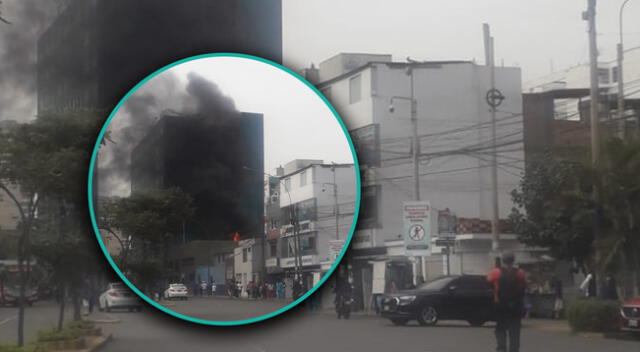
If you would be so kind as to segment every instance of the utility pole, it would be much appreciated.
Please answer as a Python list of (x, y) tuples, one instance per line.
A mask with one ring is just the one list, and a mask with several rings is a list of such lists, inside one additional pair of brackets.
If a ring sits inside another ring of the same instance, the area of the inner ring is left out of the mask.
[[(597, 172), (600, 164), (600, 142), (599, 119), (599, 97), (597, 63), (597, 59), (598, 55), (596, 37), (596, 25), (595, 21), (596, 11), (596, 0), (588, 0), (588, 8), (586, 12), (583, 12), (583, 19), (588, 21), (589, 44), (590, 60), (590, 111), (591, 133), (591, 141), (592, 163)], [(601, 210), (600, 178), (597, 176), (593, 196), (595, 204), (595, 210), (594, 239), (593, 243), (595, 255), (595, 270), (596, 290), (601, 292), (602, 277), (600, 267), (600, 252), (597, 247), (596, 244), (600, 236)]]
[(413, 153), (413, 160), (414, 176), (413, 174), (414, 182), (414, 200), (419, 201), (420, 199), (420, 190), (419, 167), (419, 163), (420, 145), (418, 137), (417, 107), (417, 104), (414, 93), (414, 76), (413, 67), (409, 65), (407, 74), (408, 73), (410, 77), (410, 93), (411, 111), (412, 133), (413, 131), (412, 139), (413, 145), (412, 149)]
[(498, 98), (501, 103), (501, 96), (495, 87), (495, 74), (494, 51), (494, 42), (493, 38), (490, 34), (490, 30), (489, 26), (486, 22), (483, 26), (485, 51), (485, 65), (489, 66), (490, 74), (490, 89), (487, 95), (487, 101), (490, 105), (491, 119), (492, 159), (491, 171), (492, 191), (492, 253), (497, 256), (500, 248), (499, 244), (500, 240), (499, 227), (499, 210), (497, 172), (496, 128), (496, 107), (498, 103), (494, 100), (490, 100)]
[(339, 214), (338, 193), (338, 186), (336, 182), (336, 165), (333, 161), (332, 163), (333, 181), (333, 188), (334, 204), (335, 226), (335, 230), (336, 240), (339, 240)]
[(617, 117), (620, 125), (622, 123), (622, 128), (623, 136), (626, 136), (626, 122), (624, 119), (624, 88), (623, 65), (623, 11), (624, 7), (629, 0), (625, 0), (620, 7), (619, 14), (619, 42), (617, 46), (617, 106)]

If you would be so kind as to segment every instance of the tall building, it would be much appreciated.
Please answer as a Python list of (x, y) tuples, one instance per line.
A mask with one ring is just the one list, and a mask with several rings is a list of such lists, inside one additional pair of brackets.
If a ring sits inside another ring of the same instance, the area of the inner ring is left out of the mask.
[(195, 55), (217, 52), (237, 52), (260, 56), (279, 63), (282, 59), (282, 25), (281, 0), (188, 0), (182, 1), (160, 0), (71, 0), (38, 41), (38, 112), (58, 111), (70, 108), (96, 108), (110, 110), (137, 83), (150, 73), (177, 60)]
[[(491, 185), (491, 113), (485, 98), (489, 88), (489, 68), (469, 61), (444, 61), (417, 63), (393, 62), (390, 55), (376, 55), (373, 62), (371, 54), (339, 54), (320, 63), (317, 87), (330, 100), (342, 117), (356, 145), (363, 177), (362, 206), (352, 248), (381, 247), (385, 240), (396, 240), (402, 228), (402, 202), (414, 199), (412, 150), (411, 95), (413, 75), (413, 92), (416, 103), (417, 132), (420, 142), (419, 150), (421, 155), (419, 163), (421, 200), (429, 200), (433, 209), (449, 209), (459, 217), (491, 219), (492, 190)], [(501, 218), (506, 218), (512, 206), (510, 192), (518, 183), (523, 165), (522, 136), (522, 101), (520, 69), (513, 67), (496, 67), (496, 86), (505, 97), (496, 114), (496, 131), (498, 151), (498, 195)]]
[(158, 189), (178, 187), (193, 197), (196, 210), (193, 219), (186, 221), (182, 231), (183, 240), (230, 240), (233, 233), (238, 232), (242, 238), (263, 235), (263, 122), (261, 114), (249, 113), (226, 116), (162, 116), (131, 152), (131, 194)]
[[(490, 67), (466, 61), (393, 62), (391, 55), (341, 53), (322, 62), (315, 68), (308, 69), (306, 73), (316, 80), (315, 85), (332, 103), (343, 119), (357, 149), (362, 179), (361, 204), (357, 227), (351, 245), (348, 257), (355, 285), (355, 308), (367, 308), (373, 294), (382, 293), (392, 280), (402, 289), (414, 284), (421, 278), (428, 280), (446, 273), (484, 273), (493, 266), (491, 251), (491, 228), (493, 191), (491, 174), (492, 156), (492, 116), (486, 99), (490, 86)], [(498, 202), (500, 219), (506, 219), (513, 205), (510, 193), (517, 186), (524, 168), (521, 74), (519, 67), (495, 67), (495, 86), (505, 98), (496, 111), (496, 142), (498, 153)], [(441, 248), (432, 241), (428, 250), (410, 251), (405, 240), (403, 203), (415, 199), (412, 110), (417, 120), (419, 181), (420, 200), (430, 202), (430, 226), (426, 229), (434, 239), (441, 234), (453, 239), (456, 245), (448, 262)], [(463, 232), (440, 229), (438, 210), (456, 215), (459, 222), (450, 228), (460, 228), (463, 218), (468, 223), (484, 226), (470, 226)], [(520, 249), (515, 235), (501, 231), (501, 247)], [(528, 255), (518, 251), (519, 259)]]
[[(331, 267), (345, 242), (355, 219), (354, 212), (356, 200), (356, 177), (354, 164), (328, 164), (321, 160), (297, 159), (284, 165), (276, 171), (275, 177), (269, 177), (268, 188), (265, 192), (267, 209), (266, 230), (266, 242), (264, 248), (265, 268), (270, 280), (291, 280), (299, 268), (301, 272), (306, 288), (310, 290)], [(298, 227), (297, 237), (292, 222), (293, 213), (297, 217)], [(292, 288), (291, 281), (287, 281), (287, 287)]]

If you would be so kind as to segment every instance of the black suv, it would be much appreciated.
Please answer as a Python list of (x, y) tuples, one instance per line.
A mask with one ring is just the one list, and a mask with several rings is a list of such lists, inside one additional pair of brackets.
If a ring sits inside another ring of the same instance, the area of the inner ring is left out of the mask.
[(381, 315), (397, 325), (404, 325), (411, 320), (417, 320), (420, 325), (434, 325), (440, 320), (465, 320), (474, 326), (480, 326), (489, 321), (495, 321), (493, 310), (493, 293), (492, 286), (486, 281), (486, 277), (481, 275), (461, 275), (459, 276), (444, 276), (423, 284), (413, 290), (406, 290), (393, 294), (386, 295), (382, 301)]

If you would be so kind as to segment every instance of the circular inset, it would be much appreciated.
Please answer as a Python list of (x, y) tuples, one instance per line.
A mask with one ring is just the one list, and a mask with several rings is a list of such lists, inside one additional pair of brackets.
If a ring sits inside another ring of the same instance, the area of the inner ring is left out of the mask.
[[(289, 69), (264, 59), (246, 55), (225, 53), (202, 55), (180, 60), (153, 73), (130, 90), (110, 114), (98, 137), (91, 160), (88, 186), (91, 221), (101, 248), (110, 264), (129, 288), (151, 305), (171, 315), (188, 321), (211, 325), (238, 325), (256, 322), (275, 316), (295, 306), (315, 292), (328, 278), (344, 255), (353, 234), (360, 203), (359, 169), (353, 144), (336, 111), (314, 87)], [(138, 309), (140, 301), (120, 284), (110, 284), (101, 296), (101, 309)]]

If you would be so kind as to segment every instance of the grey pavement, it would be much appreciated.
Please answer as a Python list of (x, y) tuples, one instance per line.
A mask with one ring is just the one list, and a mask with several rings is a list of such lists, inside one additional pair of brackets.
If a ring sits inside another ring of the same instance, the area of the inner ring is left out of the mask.
[[(462, 322), (441, 322), (435, 327), (422, 327), (415, 324), (404, 327), (398, 327), (376, 317), (357, 315), (349, 320), (339, 320), (330, 312), (315, 313), (302, 306), (266, 321), (239, 327), (215, 327), (189, 323), (148, 308), (141, 313), (116, 313), (123, 323), (104, 325), (103, 330), (113, 333), (113, 339), (100, 351), (171, 351), (186, 350), (190, 352), (207, 351), (224, 351), (273, 352), (302, 351), (306, 352), (327, 351), (354, 352), (358, 351), (375, 352), (434, 352), (495, 351), (492, 325), (476, 328)], [(539, 327), (545, 322), (526, 323), (522, 335), (522, 352), (580, 351), (585, 352), (627, 352), (640, 350), (640, 342), (581, 337), (570, 334), (566, 329), (556, 328), (547, 329)]]
[(227, 296), (207, 296), (201, 297), (191, 297), (185, 301), (180, 300), (164, 301), (159, 302), (168, 309), (181, 314), (191, 317), (205, 320), (220, 321), (231, 321), (244, 320), (259, 317), (276, 311), (289, 304), (290, 300), (251, 300), (247, 299), (231, 298)]
[[(32, 341), (36, 338), (38, 330), (48, 329), (57, 326), (59, 307), (55, 302), (49, 301), (35, 302), (32, 307), (27, 307), (25, 311), (25, 341)], [(18, 308), (14, 307), (0, 307), (0, 344), (13, 343), (17, 343), (18, 312)], [(87, 318), (107, 321), (112, 319), (109, 314), (98, 312), (96, 306), (96, 311)], [(71, 321), (72, 317), (72, 310), (71, 303), (67, 303), (65, 311), (65, 323)]]

